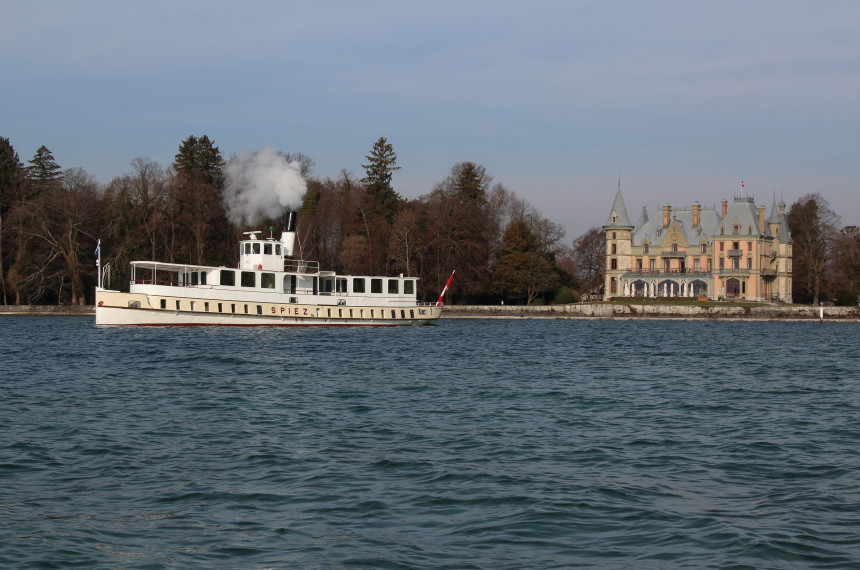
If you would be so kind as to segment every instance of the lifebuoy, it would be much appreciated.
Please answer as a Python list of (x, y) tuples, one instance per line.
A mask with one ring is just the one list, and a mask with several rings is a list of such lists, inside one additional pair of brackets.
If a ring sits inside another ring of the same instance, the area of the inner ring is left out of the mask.
[(104, 302), (103, 301), (99, 301), (98, 303), (98, 307), (99, 305), (100, 307), (104, 305)]
[(258, 270), (262, 270), (262, 264), (258, 264)]

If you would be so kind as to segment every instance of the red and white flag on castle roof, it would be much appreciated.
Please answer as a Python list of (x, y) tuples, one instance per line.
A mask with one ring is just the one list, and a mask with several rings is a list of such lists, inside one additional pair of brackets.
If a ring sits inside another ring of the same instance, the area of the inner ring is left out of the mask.
[(741, 183), (742, 189), (744, 186), (744, 182), (742, 179)]

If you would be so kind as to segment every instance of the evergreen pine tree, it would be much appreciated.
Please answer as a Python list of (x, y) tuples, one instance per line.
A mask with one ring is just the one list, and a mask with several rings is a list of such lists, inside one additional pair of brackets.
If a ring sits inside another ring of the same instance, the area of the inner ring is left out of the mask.
[(6, 230), (3, 224), (6, 214), (19, 191), (24, 171), (17, 153), (12, 146), (8, 138), (0, 137), (0, 293), (2, 293), (2, 304), (7, 304), (6, 274), (11, 263), (11, 258), (7, 264), (6, 254), (8, 250), (4, 250), (3, 246), (6, 239)]
[(29, 198), (55, 186), (62, 180), (62, 169), (56, 162), (51, 152), (46, 146), (42, 145), (36, 152), (33, 158), (29, 162), (30, 166), (27, 169), (27, 178), (29, 182)]
[(224, 178), (222, 168), (224, 164), (223, 158), (217, 146), (205, 135), (199, 138), (191, 135), (180, 144), (179, 152), (175, 155), (174, 168), (179, 175), (186, 177), (195, 177), (209, 184), (219, 191), (223, 190)]
[(375, 205), (379, 213), (386, 219), (388, 223), (392, 223), (400, 198), (391, 185), (392, 178), (395, 171), (401, 168), (395, 165), (397, 158), (392, 146), (384, 137), (380, 137), (374, 144), (370, 154), (365, 157), (369, 162), (362, 165), (366, 172), (366, 177), (361, 180), (365, 185), (368, 196)]

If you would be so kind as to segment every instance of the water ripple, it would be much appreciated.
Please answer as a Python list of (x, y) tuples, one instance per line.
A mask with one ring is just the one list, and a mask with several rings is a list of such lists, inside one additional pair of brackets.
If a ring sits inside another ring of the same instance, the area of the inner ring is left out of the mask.
[(718, 567), (723, 568), (852, 567), (860, 560), (859, 416), (857, 324), (592, 321), (442, 321), (439, 326), (397, 330), (95, 329), (89, 319), (6, 317), (0, 323), (5, 346), (0, 405), (0, 564), (5, 567), (424, 568)]

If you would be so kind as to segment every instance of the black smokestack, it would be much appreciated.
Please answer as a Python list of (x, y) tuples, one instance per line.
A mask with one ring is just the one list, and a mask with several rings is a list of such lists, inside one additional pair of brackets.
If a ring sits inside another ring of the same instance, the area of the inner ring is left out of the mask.
[(284, 224), (284, 232), (295, 232), (296, 225), (296, 221), (297, 213), (293, 211), (289, 211), (285, 213)]

